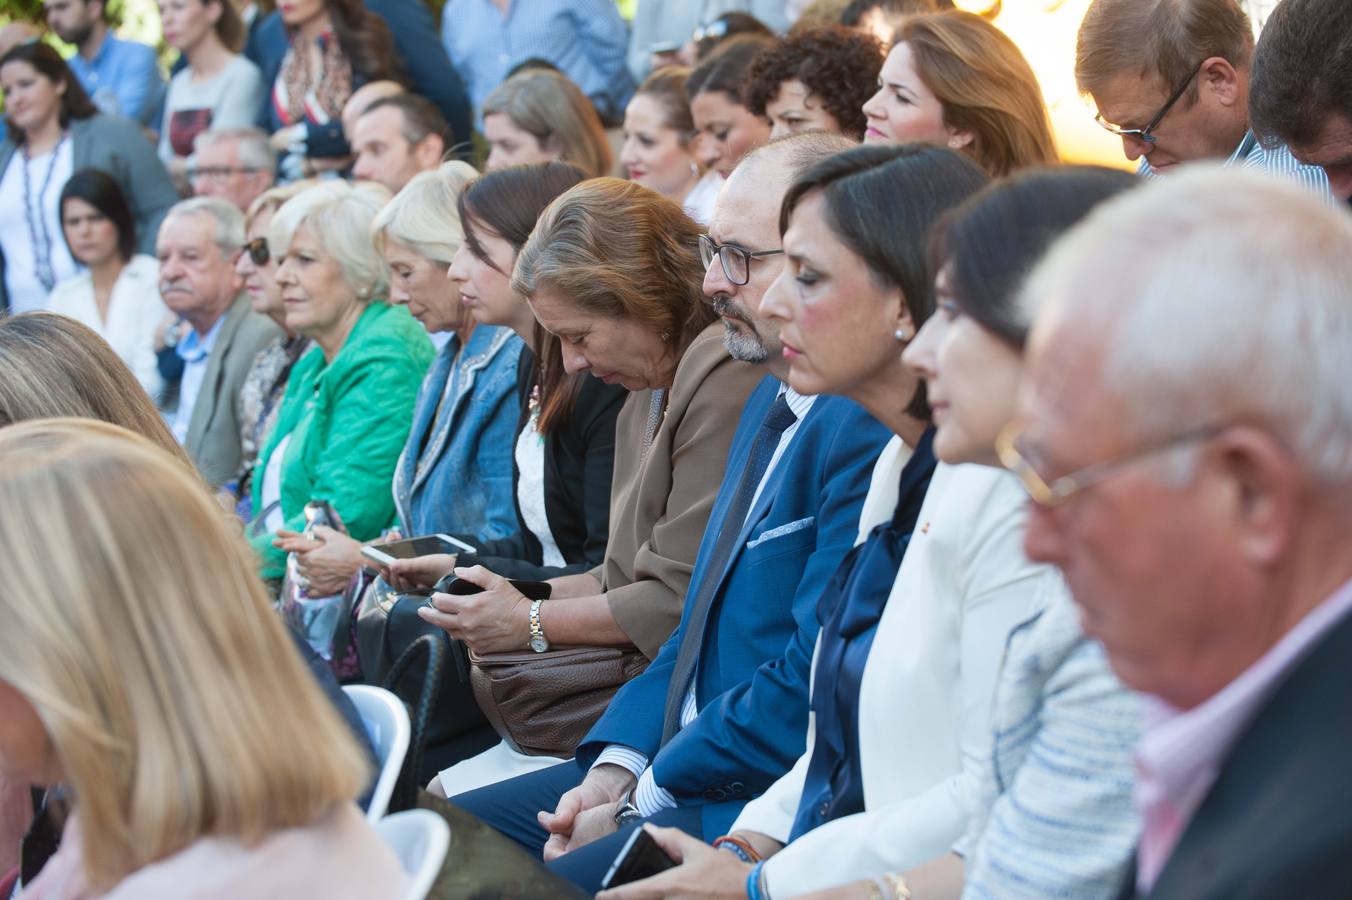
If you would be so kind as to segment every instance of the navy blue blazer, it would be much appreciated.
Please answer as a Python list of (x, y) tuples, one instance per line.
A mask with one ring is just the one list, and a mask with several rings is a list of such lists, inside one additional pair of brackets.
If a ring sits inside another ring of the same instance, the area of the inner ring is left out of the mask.
[[(719, 530), (711, 525), (725, 516), (761, 422), (777, 396), (780, 382), (768, 376), (749, 397), (729, 452), (729, 460), (695, 564), (680, 624), (645, 672), (624, 686), (576, 751), (577, 761), (586, 770), (608, 743), (635, 748), (650, 758), (656, 784), (671, 792), (681, 806), (702, 806), (705, 837), (724, 834), (744, 805), (788, 770), (804, 749), (808, 715), (810, 663), (818, 629), (816, 606), (821, 591), (856, 538), (861, 507), (869, 486), (872, 467), (891, 434), (856, 404), (840, 397), (818, 397), (767, 482), (741, 531), (741, 538), (724, 571), (711, 573), (706, 567)], [(698, 717), (659, 751), (668, 687), (694, 597), (707, 577), (721, 582), (708, 618), (695, 676)]]
[[(383, 19), (392, 35), (397, 69), (403, 73), (412, 91), (425, 97), (440, 109), (451, 128), (458, 158), (468, 159), (473, 129), (471, 105), (463, 81), (451, 63), (427, 8), (417, 0), (364, 0), (366, 8)], [(252, 32), (245, 53), (261, 70), (266, 88), (265, 98), (259, 112), (258, 125), (270, 133), (281, 127), (272, 103), (272, 89), (289, 45), (289, 40), (279, 13), (274, 11)], [(340, 122), (336, 120), (318, 129), (312, 125), (306, 140), (310, 155), (318, 157), (344, 156), (349, 150)], [(364, 83), (364, 77), (354, 71), (354, 88)]]

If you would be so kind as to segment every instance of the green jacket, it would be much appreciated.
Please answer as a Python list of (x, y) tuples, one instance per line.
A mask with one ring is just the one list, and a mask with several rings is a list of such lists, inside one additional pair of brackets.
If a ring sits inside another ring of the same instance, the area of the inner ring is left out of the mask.
[[(334, 507), (352, 537), (364, 541), (376, 537), (394, 518), (392, 483), (394, 469), (410, 430), (416, 394), (436, 352), (422, 327), (403, 308), (372, 301), (331, 364), (326, 363), (321, 349), (315, 346), (293, 367), (275, 426), (258, 458), (253, 487), (253, 509), (263, 510), (262, 488), (269, 459), (283, 439), (291, 435), (284, 452), (280, 489), (281, 508), (287, 530), (303, 530), (303, 508), (310, 500), (326, 500)], [(280, 578), (284, 572), (286, 554), (272, 546), (273, 533), (261, 534), (250, 541), (262, 559), (264, 578)]]

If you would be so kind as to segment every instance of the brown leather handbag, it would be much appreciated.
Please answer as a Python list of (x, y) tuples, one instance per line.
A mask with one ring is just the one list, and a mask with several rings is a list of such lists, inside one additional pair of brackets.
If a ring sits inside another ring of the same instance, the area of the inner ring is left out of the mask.
[(648, 659), (638, 650), (604, 647), (579, 647), (536, 652), (529, 650), (480, 655), (470, 652), (472, 690), (481, 709), (490, 724), (510, 747), (526, 755), (571, 758), (583, 737), (598, 720), (621, 685), (640, 674), (648, 666)]

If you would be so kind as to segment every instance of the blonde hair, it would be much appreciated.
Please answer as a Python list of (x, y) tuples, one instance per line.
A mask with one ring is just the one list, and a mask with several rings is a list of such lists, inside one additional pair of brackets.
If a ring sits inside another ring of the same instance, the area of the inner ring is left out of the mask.
[(492, 91), (485, 100), (482, 115), (505, 114), (515, 126), (532, 135), (542, 146), (553, 145), (561, 160), (579, 166), (590, 178), (610, 174), (614, 164), (612, 151), (594, 105), (570, 79), (560, 73), (546, 69), (526, 69), (509, 78)]
[(1056, 164), (1059, 160), (1041, 88), (1027, 60), (1009, 37), (981, 16), (954, 10), (945, 12), (912, 16), (898, 29), (895, 43), (906, 43), (912, 53), (918, 75), (942, 104), (944, 123), (951, 128), (970, 131), (974, 138), (963, 150), (994, 178), (1028, 166)]
[(83, 418), (108, 422), (143, 436), (190, 467), (191, 463), (152, 401), (126, 365), (94, 330), (70, 317), (44, 312), (32, 312), (0, 319), (0, 428), (27, 420), (61, 417)]
[(312, 179), (272, 187), (262, 193), (251, 202), (245, 213), (245, 231), (251, 228), (255, 220), (265, 212), (275, 213), (285, 203), (305, 190), (319, 183)]
[(344, 181), (330, 180), (309, 188), (282, 204), (269, 227), (268, 241), (272, 255), (279, 259), (288, 252), (297, 230), (303, 226), (311, 229), (317, 242), (341, 267), (345, 281), (359, 298), (369, 300), (384, 293), (388, 283), (386, 266), (370, 237), (371, 225), (380, 209), (390, 198), (389, 190), (373, 182), (348, 183)]
[(467, 163), (458, 160), (441, 164), (437, 169), (416, 174), (399, 193), (379, 211), (372, 224), (372, 235), (376, 248), (383, 253), (387, 241), (392, 240), (441, 265), (449, 265), (462, 243), (463, 231), (459, 217), (457, 201), (462, 189), (479, 174)]
[(272, 832), (313, 823), (359, 794), (369, 770), (349, 728), (322, 694), (268, 602), (250, 550), (188, 468), (135, 434), (106, 423), (58, 418), (0, 429), (0, 569), (6, 573), (6, 589), (0, 593), (0, 680), (13, 686), (34, 708), (58, 757), (62, 778), (72, 788), (80, 821), (85, 875), (99, 894), (137, 870), (211, 835), (253, 845)]

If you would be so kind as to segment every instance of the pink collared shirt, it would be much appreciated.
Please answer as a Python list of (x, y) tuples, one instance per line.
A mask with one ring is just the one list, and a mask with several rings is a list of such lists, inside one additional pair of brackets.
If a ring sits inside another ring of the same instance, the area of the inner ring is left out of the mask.
[(1264, 655), (1215, 695), (1191, 710), (1182, 711), (1155, 697), (1145, 697), (1143, 736), (1135, 753), (1136, 777), (1135, 800), (1144, 822), (1137, 860), (1137, 888), (1142, 894), (1150, 891), (1183, 832), (1211, 788), (1240, 733), (1256, 715), (1267, 698), (1327, 632), (1352, 611), (1352, 582), (1347, 582), (1304, 618)]

